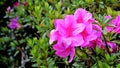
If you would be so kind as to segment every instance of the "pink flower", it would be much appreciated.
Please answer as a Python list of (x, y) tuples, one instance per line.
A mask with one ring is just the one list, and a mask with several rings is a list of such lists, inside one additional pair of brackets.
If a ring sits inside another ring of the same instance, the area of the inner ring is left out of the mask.
[(80, 8), (76, 10), (74, 14), (75, 19), (77, 23), (79, 23), (84, 24), (85, 28), (84, 29), (80, 34), (82, 35), (84, 42), (81, 46), (83, 47), (87, 47), (90, 43), (90, 41), (95, 40), (97, 37), (95, 30), (94, 28), (93, 30), (94, 25), (92, 23), (96, 21), (92, 18), (92, 14), (84, 9)]
[[(111, 32), (113, 29), (112, 23), (110, 22), (107, 23), (112, 25), (110, 26), (106, 26), (106, 28), (107, 32)], [(111, 15), (107, 15), (106, 17), (105, 15), (105, 19), (111, 19), (112, 18)]]
[(96, 21), (92, 18), (92, 14), (84, 9), (80, 8), (79, 8), (75, 11), (74, 15), (77, 22), (78, 23), (85, 23), (87, 25), (89, 23), (95, 22)]
[[(116, 33), (120, 33), (120, 15), (119, 15), (117, 16), (116, 17), (116, 18), (109, 22), (107, 23), (111, 26), (106, 26), (107, 31), (110, 32), (112, 31)], [(112, 17), (108, 16), (111, 17), (107, 19), (109, 19)]]
[[(64, 46), (65, 48), (62, 49), (63, 52), (67, 50), (68, 51), (70, 51), (65, 53), (66, 54), (65, 57), (72, 54), (73, 57), (74, 53), (73, 55), (74, 51), (73, 53), (74, 49), (74, 47), (79, 46), (82, 44), (83, 44), (84, 40), (83, 42), (83, 38), (80, 33), (81, 32), (82, 32), (84, 28), (84, 25), (82, 24), (77, 24), (75, 20), (73, 15), (67, 15), (64, 20), (62, 19), (57, 19), (54, 21), (55, 27), (55, 29), (51, 31), (50, 36), (50, 44), (54, 42), (52, 41), (57, 41), (57, 45), (56, 44), (53, 46), (57, 46), (53, 49), (57, 50), (56, 51), (56, 55), (61, 56), (59, 57), (63, 56), (58, 49)], [(70, 58), (69, 62), (72, 62), (70, 61), (74, 58), (70, 56)]]
[(120, 15), (119, 15), (112, 21), (113, 23), (116, 27), (115, 26), (114, 32), (119, 33), (120, 33)]
[(105, 19), (111, 19), (112, 18), (111, 15), (107, 15), (106, 17), (105, 15)]
[[(75, 15), (68, 15), (64, 17), (66, 18), (62, 19), (55, 19), (54, 23), (55, 29), (53, 29), (50, 33), (50, 39), (49, 43), (52, 44), (55, 40), (57, 43), (53, 45), (54, 50), (56, 51), (56, 55), (60, 57), (63, 57), (64, 58), (70, 55), (70, 59), (69, 62), (71, 62), (73, 60), (75, 52), (75, 47), (81, 46), (82, 47), (87, 47), (92, 48), (96, 46), (97, 44), (101, 44), (101, 39), (100, 41), (102, 29), (97, 25), (96, 25), (92, 23), (96, 21), (92, 18), (92, 14), (85, 10), (85, 9), (80, 8), (76, 10), (74, 14)], [(101, 48), (101, 45), (100, 46)]]
[(24, 0), (23, 5), (26, 6), (27, 4), (26, 0), (25, 2)]
[(60, 57), (65, 58), (70, 55), (70, 59), (69, 62), (71, 62), (73, 60), (75, 52), (75, 50), (74, 46), (70, 46), (66, 47), (66, 44), (58, 42), (58, 43), (53, 46), (54, 50), (56, 50), (56, 53), (55, 54)]
[(11, 9), (11, 7), (9, 5), (7, 9), (8, 15), (10, 13)]
[(21, 27), (18, 21), (18, 17), (17, 16), (15, 20), (15, 18), (11, 19), (10, 20), (10, 24), (8, 25), (10, 29), (11, 27), (11, 29), (20, 28)]
[(19, 2), (15, 2), (14, 5), (15, 8), (19, 6), (21, 4)]
[(112, 53), (115, 53), (118, 49), (116, 45), (116, 43), (112, 42), (107, 42), (108, 46), (110, 46), (111, 50), (112, 48)]
[[(63, 40), (67, 43), (65, 44), (70, 44), (74, 43), (74, 46), (78, 46), (82, 44), (84, 42), (81, 35), (79, 33), (83, 31), (84, 27), (84, 25), (82, 24), (77, 24), (73, 16), (74, 15), (67, 15), (65, 18), (65, 20), (61, 19), (57, 19), (54, 21), (55, 27), (55, 29), (51, 31), (50, 40), (50, 45), (53, 41), (57, 40), (55, 41), (60, 41), (62, 38), (62, 42)], [(82, 42), (79, 42), (80, 41)]]
[(96, 45), (100, 48), (102, 48), (103, 43), (101, 38), (102, 36), (102, 29), (99, 25), (95, 24), (93, 24), (93, 28), (94, 30), (93, 31), (96, 36), (96, 39), (95, 39), (89, 42), (91, 43), (87, 46), (90, 48), (92, 48), (96, 47)]

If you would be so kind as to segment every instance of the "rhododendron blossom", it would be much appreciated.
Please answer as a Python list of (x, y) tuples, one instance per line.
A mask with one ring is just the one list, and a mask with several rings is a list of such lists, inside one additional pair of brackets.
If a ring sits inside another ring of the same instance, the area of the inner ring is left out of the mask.
[[(56, 42), (58, 43), (53, 46), (56, 51), (56, 55), (60, 56), (61, 57), (68, 57), (66, 56), (70, 55), (70, 59), (69, 62), (71, 62), (74, 56), (74, 51), (75, 53), (74, 47), (79, 46), (82, 44), (83, 44), (84, 40), (83, 42), (83, 38), (80, 33), (81, 32), (82, 32), (84, 28), (84, 25), (82, 24), (77, 24), (75, 20), (73, 15), (68, 15), (64, 18), (66, 19), (56, 19), (54, 23), (55, 25), (55, 29), (51, 31), (50, 36), (50, 44), (54, 41), (58, 41)], [(63, 48), (60, 50), (58, 49)]]
[(111, 15), (107, 15), (106, 17), (105, 15), (105, 19), (111, 19), (112, 18)]
[(112, 42), (107, 42), (107, 45), (111, 48), (113, 53), (117, 51), (118, 49), (116, 43)]
[(18, 21), (18, 17), (14, 18), (10, 20), (10, 24), (8, 25), (11, 29), (20, 28), (21, 27)]
[[(73, 60), (75, 52), (75, 47), (83, 47), (81, 48), (88, 47), (91, 51), (91, 48), (93, 48), (97, 46), (100, 48), (103, 48), (105, 45), (104, 40), (102, 40), (102, 34), (103, 36), (102, 29), (99, 25), (100, 24), (94, 24), (94, 22), (98, 22), (92, 17), (92, 14), (84, 9), (80, 8), (79, 8), (75, 11), (74, 15), (67, 15), (63, 18), (65, 19), (55, 19), (54, 21), (54, 25), (55, 29), (53, 29), (50, 33), (50, 39), (49, 43), (52, 44), (55, 40), (56, 42), (57, 43), (53, 45), (54, 50), (56, 51), (55, 54), (60, 57), (67, 58), (65, 57), (70, 56), (69, 62), (71, 62)], [(114, 29), (115, 32), (118, 33), (120, 32), (120, 15), (119, 15), (113, 20), (111, 20), (113, 21), (108, 23), (111, 24), (117, 27), (114, 27), (116, 28), (109, 26), (111, 27), (107, 26), (106, 29), (107, 27), (110, 31)], [(110, 46), (112, 48), (112, 52), (113, 52), (117, 51), (117, 47), (115, 43), (111, 42), (107, 42), (108, 46)], [(105, 19), (109, 19), (112, 17), (110, 16), (106, 16)]]
[(19, 2), (15, 2), (14, 5), (15, 8), (19, 6), (21, 4)]
[[(112, 31), (116, 33), (120, 33), (120, 16), (119, 14), (116, 18), (106, 24), (109, 24), (111, 26), (106, 26), (107, 31), (110, 32)], [(111, 19), (112, 18), (109, 14), (109, 16), (104, 17), (107, 19)]]
[(90, 43), (88, 45), (89, 48), (94, 48), (96, 45), (100, 48), (102, 48), (103, 43), (101, 38), (102, 36), (102, 29), (99, 25), (95, 24), (92, 25), (94, 30), (93, 31), (95, 36), (96, 34), (96, 38), (90, 41)]
[(55, 29), (52, 30), (50, 34), (50, 43), (51, 45), (54, 41), (58, 41), (57, 42), (54, 46), (53, 44), (53, 47), (56, 51), (56, 55), (60, 57), (63, 57), (64, 58), (70, 55), (70, 59), (69, 62), (71, 62), (74, 56), (75, 51), (75, 47), (80, 46), (85, 47), (89, 47), (87, 46), (91, 43), (89, 42), (95, 40), (98, 38), (99, 34), (96, 32), (99, 32), (95, 29), (98, 28), (98, 30), (100, 30), (98, 26), (95, 27), (97, 28), (92, 28), (96, 26), (91, 23), (95, 22), (96, 21), (92, 18), (92, 14), (85, 10), (85, 9), (80, 8), (76, 10), (74, 14), (75, 15), (68, 15), (64, 17), (66, 18), (62, 19), (55, 19), (54, 23)]
[(79, 8), (75, 11), (74, 15), (77, 22), (78, 23), (83, 23), (87, 25), (95, 21), (92, 17), (92, 14), (84, 9), (80, 8)]
[[(92, 41), (92, 40), (96, 40), (99, 34), (101, 34), (101, 33), (97, 33), (97, 32), (101, 32), (102, 31), (99, 26), (93, 24), (93, 22), (95, 22), (94, 18), (92, 18), (92, 14), (84, 9), (80, 8), (75, 11), (74, 16), (77, 22), (78, 23), (84, 24), (85, 26), (84, 30), (80, 34), (81, 34), (84, 40), (84, 43), (80, 46), (85, 47), (90, 45), (90, 41)], [(95, 28), (93, 27), (97, 27), (98, 29)], [(97, 30), (100, 30), (100, 31), (97, 31)], [(99, 27), (99, 28), (98, 27)], [(97, 33), (97, 34), (96, 33)], [(92, 46), (91, 47), (92, 47)]]
[(75, 52), (75, 50), (74, 46), (71, 45), (71, 46), (66, 47), (66, 44), (62, 43), (63, 42), (59, 42), (53, 46), (54, 50), (56, 50), (56, 54), (57, 56), (65, 58), (66, 57), (70, 55), (70, 59), (69, 62), (71, 62), (73, 60)]
[(25, 2), (24, 0), (23, 5), (26, 6), (27, 4), (26, 0)]
[(11, 9), (11, 7), (9, 5), (7, 9), (8, 15), (10, 13)]

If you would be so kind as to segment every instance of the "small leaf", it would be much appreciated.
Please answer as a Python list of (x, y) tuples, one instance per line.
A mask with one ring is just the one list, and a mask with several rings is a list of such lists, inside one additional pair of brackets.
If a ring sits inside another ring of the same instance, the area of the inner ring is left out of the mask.
[(112, 9), (109, 7), (107, 7), (107, 12), (110, 16), (112, 13)]

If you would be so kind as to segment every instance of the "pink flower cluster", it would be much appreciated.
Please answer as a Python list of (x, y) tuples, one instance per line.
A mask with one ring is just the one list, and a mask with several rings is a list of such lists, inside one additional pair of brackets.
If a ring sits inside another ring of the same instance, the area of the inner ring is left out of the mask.
[(64, 19), (55, 19), (54, 23), (55, 29), (52, 30), (50, 34), (50, 42), (48, 43), (52, 44), (55, 40), (57, 43), (53, 45), (53, 47), (56, 52), (56, 54), (57, 56), (65, 58), (65, 57), (70, 56), (70, 58), (69, 62), (71, 62), (73, 60), (75, 53), (75, 47), (87, 47), (92, 48), (96, 46), (97, 45), (99, 45), (100, 48), (101, 46), (102, 39), (101, 41), (102, 30), (100, 26), (96, 24), (93, 24), (93, 22), (95, 22), (94, 18), (93, 18), (91, 13), (85, 10), (85, 9), (80, 8), (75, 11), (74, 15), (66, 15)]
[[(19, 28), (17, 29), (21, 28), (21, 26), (18, 21), (19, 18), (18, 17), (10, 19), (10, 24), (8, 26), (9, 28), (14, 29)], [(18, 8), (16, 7), (20, 6), (20, 2), (17, 1), (13, 4), (14, 8)], [(8, 6), (7, 11), (8, 14), (10, 14), (11, 10), (11, 8), (12, 7)], [(22, 3), (25, 7), (27, 4), (27, 2), (25, 1)]]
[(18, 17), (10, 19), (10, 23), (9, 26), (8, 24), (9, 28), (13, 29), (18, 28), (18, 29), (21, 28), (21, 27), (18, 21)]
[[(53, 45), (54, 50), (56, 51), (55, 54), (60, 57), (65, 58), (68, 56), (70, 56), (69, 62), (71, 62), (73, 60), (75, 53), (75, 47), (80, 47), (85, 48), (85, 47), (89, 48), (90, 51), (92, 47), (93, 48), (97, 46), (100, 48), (111, 48), (113, 53), (117, 51), (118, 49), (115, 42), (111, 41), (105, 41), (106, 39), (103, 40), (104, 35), (103, 37), (102, 28), (97, 24), (93, 24), (96, 22), (97, 22), (92, 16), (92, 14), (84, 9), (80, 8), (78, 8), (73, 15), (67, 15), (63, 18), (65, 19), (55, 19), (54, 23), (55, 29), (52, 30), (50, 34), (50, 39), (49, 43), (52, 44), (55, 40), (56, 42), (57, 43)], [(115, 33), (120, 33), (120, 16), (119, 14), (116, 18), (106, 24), (112, 25), (110, 26), (106, 26), (107, 32), (111, 32), (112, 31)], [(104, 19), (109, 19), (113, 18), (109, 15), (104, 17), (106, 18)]]
[[(13, 5), (15, 9), (16, 8), (20, 6), (20, 2), (16, 1)], [(10, 14), (11, 8), (12, 7), (8, 6), (7, 11), (8, 14)], [(27, 6), (27, 2), (25, 1), (21, 3), (23, 4), (21, 5)]]

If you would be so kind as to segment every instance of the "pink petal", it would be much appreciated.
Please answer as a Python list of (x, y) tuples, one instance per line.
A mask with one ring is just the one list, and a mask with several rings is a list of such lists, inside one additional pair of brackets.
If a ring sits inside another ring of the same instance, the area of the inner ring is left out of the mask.
[[(59, 27), (59, 23), (61, 26), (62, 22), (64, 25), (64, 20), (62, 19), (56, 19), (55, 18), (54, 23), (55, 28)], [(63, 26), (63, 25), (62, 24), (62, 26)]]
[(93, 30), (94, 28), (97, 32), (98, 31), (102, 32), (102, 28), (98, 25), (96, 24), (92, 24), (93, 26)]
[(65, 34), (66, 36), (66, 29), (65, 31), (66, 27), (65, 29), (65, 23), (63, 19), (55, 19), (54, 23), (55, 27), (55, 28), (59, 33), (59, 34), (64, 36)]
[(70, 59), (69, 58), (69, 63), (72, 62), (73, 59), (75, 54), (75, 48), (71, 48)]
[(73, 15), (66, 15), (65, 18), (65, 25), (64, 25), (66, 28), (71, 27), (72, 28), (76, 23), (76, 22)]
[(75, 11), (74, 15), (78, 23), (83, 23), (83, 17), (84, 17), (86, 13), (85, 9), (79, 8)]
[(10, 13), (11, 9), (10, 5), (9, 7), (8, 5), (7, 12)]
[(67, 48), (62, 51), (56, 51), (56, 54), (57, 56), (65, 58), (66, 57), (71, 53), (71, 47), (69, 47)]
[(82, 43), (81, 47), (87, 47), (89, 45), (90, 41), (86, 41), (86, 39), (83, 44)]
[(73, 35), (77, 35), (78, 34), (84, 30), (85, 26), (84, 24), (80, 23), (81, 24), (76, 24), (75, 30), (73, 31)]
[(116, 26), (120, 25), (120, 15), (116, 16), (116, 17), (112, 22), (112, 24), (116, 25)]
[(65, 49), (64, 45), (62, 44), (56, 43), (58, 44), (53, 45), (53, 49), (57, 51), (64, 51)]
[(111, 32), (114, 28), (111, 26), (106, 26), (106, 28), (107, 32)]
[(116, 52), (118, 49), (116, 43), (112, 42), (107, 42), (107, 44), (114, 50), (111, 52)]
[(112, 18), (111, 15), (108, 15), (103, 18), (107, 19), (111, 19)]
[(87, 38), (86, 39), (90, 41), (95, 40), (97, 37), (97, 35), (91, 33), (91, 35), (87, 36)]
[(83, 37), (80, 35), (78, 35), (71, 38), (72, 39), (72, 43), (74, 44), (71, 45), (76, 46), (81, 46), (84, 42)]
[(71, 38), (65, 38), (62, 40), (65, 46), (65, 48), (69, 47), (72, 43), (72, 42)]
[(86, 27), (86, 31), (88, 34), (92, 34), (91, 33), (93, 29), (92, 24), (87, 24)]
[(113, 30), (117, 33), (120, 33), (120, 25), (118, 28), (117, 26), (115, 30)]
[(103, 42), (101, 38), (97, 38), (96, 41), (98, 47), (101, 48), (102, 48)]
[(19, 2), (15, 2), (14, 5), (14, 7), (17, 7), (21, 4)]
[(92, 23), (94, 20), (92, 18), (92, 14), (88, 12), (87, 12), (84, 19), (85, 23), (90, 22), (88, 23)]
[(59, 36), (59, 34), (55, 29), (51, 31), (50, 34), (50, 39), (49, 44), (51, 44), (55, 41), (58, 40)]
[(86, 9), (79, 8), (75, 11), (74, 15), (78, 23), (84, 23), (88, 22), (88, 20), (92, 19), (92, 14), (85, 10)]

